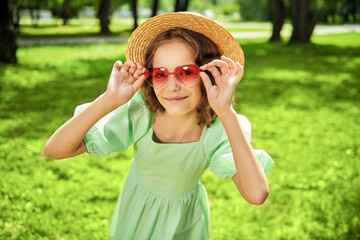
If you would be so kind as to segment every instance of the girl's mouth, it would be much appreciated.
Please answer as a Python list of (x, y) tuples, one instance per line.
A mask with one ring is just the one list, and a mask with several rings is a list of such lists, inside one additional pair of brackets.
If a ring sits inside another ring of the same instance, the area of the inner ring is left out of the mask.
[(179, 102), (187, 98), (189, 96), (184, 96), (186, 97), (181, 97), (167, 98), (163, 98), (166, 100), (170, 102)]

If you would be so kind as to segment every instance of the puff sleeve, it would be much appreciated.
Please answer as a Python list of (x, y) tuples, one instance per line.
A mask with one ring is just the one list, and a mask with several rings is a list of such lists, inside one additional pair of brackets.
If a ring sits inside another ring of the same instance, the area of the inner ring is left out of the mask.
[[(97, 122), (88, 132), (85, 136), (84, 140), (86, 144), (88, 152), (98, 156), (105, 156), (112, 152), (119, 152), (127, 149), (134, 141), (133, 136), (133, 126), (131, 122), (131, 108), (135, 115), (139, 115), (137, 107), (138, 103), (142, 101), (143, 97), (139, 90), (128, 103), (123, 105), (106, 115)], [(76, 107), (74, 115), (76, 115), (92, 103), (86, 103)]]
[[(237, 172), (230, 143), (227, 136), (226, 132), (220, 120), (217, 117), (214, 122), (208, 131), (207, 141), (206, 145), (210, 148), (209, 152), (208, 161), (211, 171), (217, 176), (221, 178), (232, 178)], [(274, 163), (271, 157), (263, 150), (254, 150), (254, 152), (257, 157), (259, 161), (261, 166), (266, 174), (270, 171)], [(244, 131), (246, 137), (249, 142), (251, 141), (251, 124), (245, 116), (238, 114), (238, 118), (240, 121), (241, 126)]]

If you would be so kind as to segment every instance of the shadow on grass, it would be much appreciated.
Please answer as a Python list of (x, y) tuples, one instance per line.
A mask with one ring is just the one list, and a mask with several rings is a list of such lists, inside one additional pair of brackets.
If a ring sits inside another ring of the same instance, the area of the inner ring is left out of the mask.
[[(21, 79), (17, 79), (12, 83), (7, 79), (2, 78), (0, 82), (0, 88), (2, 92), (0, 99), (1, 103), (0, 112), (0, 119), (7, 119), (14, 122), (20, 121), (18, 125), (12, 129), (4, 128), (1, 132), (2, 137), (10, 139), (21, 137), (25, 134), (26, 138), (38, 138), (42, 136), (51, 134), (54, 130), (49, 125), (54, 126), (54, 121), (59, 123), (59, 118), (65, 120), (71, 117), (76, 106), (86, 102), (92, 101), (106, 90), (107, 82), (110, 75), (113, 59), (105, 59), (94, 60), (78, 59), (78, 64), (82, 66), (83, 70), (88, 71), (88, 75), (78, 74), (76, 69), (72, 69), (62, 70), (62, 66), (46, 66), (24, 65), (20, 64), (13, 68), (21, 72), (28, 73), (33, 79), (32, 73), (37, 77), (44, 77), (43, 74), (47, 76), (47, 81), (42, 82), (30, 85), (26, 85), (26, 80)], [(0, 71), (4, 77), (4, 68), (0, 68)]]
[[(243, 46), (246, 58), (245, 71), (245, 76), (238, 88), (245, 98), (251, 98), (251, 102), (260, 105), (272, 106), (278, 104), (290, 104), (290, 107), (306, 109), (322, 107), (329, 105), (336, 102), (345, 102), (354, 104), (360, 100), (360, 86), (359, 82), (360, 72), (358, 66), (360, 62), (360, 47), (340, 47), (332, 45), (299, 45), (265, 44), (256, 43), (254, 44), (247, 44)], [(292, 98), (298, 98), (303, 100), (296, 103), (292, 102)]]
[(110, 37), (114, 36), (125, 37), (129, 37), (131, 34), (133, 30), (131, 29), (127, 29), (123, 30), (119, 30), (113, 31), (108, 35), (103, 35), (99, 33), (85, 32), (79, 32), (75, 34), (73, 33), (66, 34), (64, 33), (59, 33), (39, 34), (34, 35), (34, 34), (21, 33), (19, 36), (22, 39), (36, 40), (37, 39), (50, 39), (65, 38), (69, 38), (69, 39), (73, 38), (77, 38), (98, 37)]

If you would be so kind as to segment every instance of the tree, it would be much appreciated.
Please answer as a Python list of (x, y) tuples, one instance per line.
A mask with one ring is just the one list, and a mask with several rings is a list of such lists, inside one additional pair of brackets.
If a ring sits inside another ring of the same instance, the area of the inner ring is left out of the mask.
[[(325, 13), (326, 9), (326, 0), (322, 7), (322, 11), (316, 15), (314, 11), (317, 11), (318, 6), (316, 5), (316, 1), (308, 0), (291, 0), (291, 17), (293, 28), (292, 34), (291, 36), (290, 43), (307, 43), (309, 42), (315, 26), (321, 16)], [(313, 4), (312, 9), (311, 8), (311, 4)]]
[(237, 1), (240, 6), (240, 13), (242, 20), (252, 20), (265, 21), (269, 20), (268, 8), (268, 4), (267, 4), (269, 0), (237, 0)]
[(62, 6), (62, 13), (63, 25), (67, 25), (68, 19), (69, 19), (71, 15), (70, 0), (64, 0)]
[(132, 12), (134, 20), (134, 25), (133, 30), (134, 30), (138, 27), (138, 23), (137, 8), (137, 0), (131, 0), (131, 4)]
[[(343, 23), (356, 23), (357, 21), (357, 17), (360, 12), (360, 0), (324, 0), (325, 4), (327, 5), (327, 9), (325, 13), (321, 19), (322, 22), (325, 22), (330, 24)], [(352, 18), (350, 21), (350, 17)]]
[[(20, 33), (19, 32), (20, 22), (20, 11), (22, 7), (22, 1), (18, 0), (13, 0), (9, 2), (9, 5), (11, 17), (12, 23), (15, 29), (16, 34)], [(14, 15), (12, 14), (15, 13)]]
[(110, 20), (110, 0), (101, 0), (98, 12), (98, 17), (100, 21), (100, 25), (101, 29), (100, 34), (104, 35), (108, 35), (112, 33), (111, 32), (109, 28)]
[(35, 0), (37, 1), (28, 1), (27, 3), (27, 7), (29, 7), (30, 11), (31, 21), (32, 19), (32, 25), (37, 28), (40, 17), (40, 13), (39, 11), (41, 3), (39, 0)]
[[(69, 20), (75, 16), (78, 16), (79, 13), (82, 8), (86, 6), (95, 6), (98, 11), (97, 14), (99, 14), (100, 7), (103, 1), (99, 0), (51, 0), (53, 1), (48, 1), (49, 5), (50, 6), (46, 8), (52, 10), (53, 16), (57, 16), (62, 18), (63, 22), (63, 25), (67, 25)], [(106, 14), (106, 9), (100, 9), (105, 11), (104, 13)], [(42, 0), (31, 0), (34, 1), (44, 1)], [(101, 21), (99, 17), (98, 15), (98, 19)], [(108, 7), (110, 8), (111, 3)]]
[(281, 41), (281, 38), (280, 33), (285, 20), (286, 14), (285, 10), (285, 6), (283, 0), (270, 0), (272, 3), (273, 8), (272, 20), (273, 26), (273, 30), (272, 35), (270, 39), (270, 42), (276, 42)]
[(357, 9), (359, 14), (360, 10), (360, 1), (352, 0), (347, 0), (346, 3), (345, 11), (344, 22), (350, 23), (349, 22), (349, 16), (351, 16), (353, 20), (354, 23), (358, 22), (357, 21)]
[(158, 5), (158, 0), (153, 0), (152, 13), (152, 17), (153, 17), (157, 15)]
[(183, 11), (187, 11), (189, 3), (189, 0), (183, 0), (185, 1), (177, 0), (176, 0), (175, 7), (174, 11), (176, 12)]
[(13, 23), (12, 22), (9, 3), (9, 0), (2, 0), (2, 3), (0, 9), (0, 61), (3, 63), (11, 63), (16, 64), (17, 62), (16, 52), (17, 48), (16, 39), (16, 35)]

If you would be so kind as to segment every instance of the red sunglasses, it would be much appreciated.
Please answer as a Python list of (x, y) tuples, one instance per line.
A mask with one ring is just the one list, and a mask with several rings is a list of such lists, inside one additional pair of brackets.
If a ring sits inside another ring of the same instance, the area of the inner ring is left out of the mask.
[(190, 65), (179, 66), (175, 68), (174, 72), (169, 72), (166, 68), (162, 67), (156, 68), (146, 68), (144, 74), (146, 79), (152, 87), (157, 88), (159, 88), (165, 85), (168, 80), (170, 75), (173, 73), (177, 80), (178, 80), (186, 86), (188, 87), (192, 87), (198, 80), (200, 71), (202, 71), (198, 66), (194, 64), (190, 64)]

